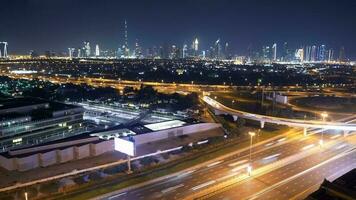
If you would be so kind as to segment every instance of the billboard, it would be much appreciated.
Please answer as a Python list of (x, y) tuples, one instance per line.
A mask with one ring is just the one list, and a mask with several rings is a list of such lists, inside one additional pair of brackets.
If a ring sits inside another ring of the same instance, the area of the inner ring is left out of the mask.
[(118, 138), (115, 138), (114, 141), (114, 148), (115, 150), (128, 155), (130, 156), (134, 156), (135, 152), (135, 147), (134, 142), (133, 142)]

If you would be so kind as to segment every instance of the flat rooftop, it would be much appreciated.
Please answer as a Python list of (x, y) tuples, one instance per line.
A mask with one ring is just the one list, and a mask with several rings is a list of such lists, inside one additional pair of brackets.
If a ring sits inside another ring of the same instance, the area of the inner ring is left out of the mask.
[[(34, 118), (35, 119), (40, 119), (48, 117), (51, 117), (53, 112), (57, 111), (70, 109), (78, 107), (79, 106), (74, 105), (70, 105), (58, 102), (49, 101), (41, 99), (35, 98), (11, 98), (7, 99), (0, 99), (0, 121), (22, 117), (26, 117), (30, 116)], [(20, 111), (22, 110), (17, 111), (16, 108), (18, 108), (30, 106), (34, 106), (36, 105), (49, 105), (47, 106), (41, 106), (37, 108), (31, 109), (27, 111)]]
[(54, 111), (68, 109), (76, 107), (78, 107), (74, 105), (70, 105), (62, 103), (49, 101), (37, 98), (29, 98), (25, 97), (27, 98), (15, 98), (1, 99), (0, 97), (0, 113), (1, 111), (2, 110), (28, 106), (42, 104), (49, 104), (49, 108), (53, 110)]

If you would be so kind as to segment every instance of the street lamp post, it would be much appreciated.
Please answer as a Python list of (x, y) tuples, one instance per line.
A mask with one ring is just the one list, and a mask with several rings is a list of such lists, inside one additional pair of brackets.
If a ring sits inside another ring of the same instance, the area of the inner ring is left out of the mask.
[[(322, 112), (324, 113), (321, 113), (322, 121), (325, 122), (327, 117), (328, 117), (328, 114), (326, 112)], [(323, 140), (324, 130), (322, 130), (322, 134), (321, 139), (319, 142), (320, 146), (323, 146), (324, 141)]]
[(252, 156), (252, 145), (253, 137), (257, 134), (254, 132), (250, 132), (248, 133), (250, 136), (250, 141), (249, 156), (249, 165), (247, 169), (249, 176), (251, 176), (252, 168), (251, 158)]

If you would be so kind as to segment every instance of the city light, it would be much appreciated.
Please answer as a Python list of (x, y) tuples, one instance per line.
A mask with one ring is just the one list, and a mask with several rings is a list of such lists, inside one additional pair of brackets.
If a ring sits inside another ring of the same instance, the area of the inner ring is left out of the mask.
[(356, 46), (355, 27), (351, 25), (356, 23), (356, 4), (351, 1), (322, 0), (278, 1), (177, 1), (97, 1), (75, 0), (77, 1), (15, 3), (17, 1), (3, 1), (0, 8), (0, 129), (0, 199), (96, 199), (109, 200), (132, 199), (316, 199), (356, 199), (352, 182), (355, 176), (356, 107), (355, 84)]

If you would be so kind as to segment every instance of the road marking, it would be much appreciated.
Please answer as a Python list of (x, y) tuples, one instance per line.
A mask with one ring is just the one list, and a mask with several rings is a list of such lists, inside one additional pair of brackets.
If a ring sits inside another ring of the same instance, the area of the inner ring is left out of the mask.
[(282, 142), (288, 139), (284, 137), (285, 138), (282, 138), (276, 141), (278, 142)]
[(179, 188), (184, 186), (184, 184), (178, 184), (180, 185), (173, 186), (168, 188), (161, 191), (163, 193), (167, 193), (175, 190)]
[(340, 134), (336, 135), (333, 136), (329, 138), (331, 139), (335, 139), (341, 136)]
[[(354, 152), (355, 150), (356, 149), (351, 149), (353, 150), (346, 151), (342, 153), (328, 159), (318, 164), (299, 173), (289, 177), (264, 189), (246, 198), (246, 199), (253, 200), (258, 198), (262, 195), (268, 192), (272, 191), (280, 186), (285, 184), (299, 177), (316, 169), (320, 167), (333, 161), (348, 155)], [(296, 184), (296, 183), (297, 182), (293, 183)]]
[(184, 172), (181, 174), (177, 176), (177, 178), (181, 178), (185, 176), (187, 176), (191, 174), (197, 170), (189, 170), (191, 171)]
[(346, 144), (342, 144), (336, 147), (337, 151), (338, 150), (343, 148), (347, 146)]
[(242, 160), (232, 163), (231, 163), (227, 166), (233, 167), (237, 165), (242, 164), (248, 162), (248, 160)]
[(272, 142), (265, 145), (265, 147), (266, 147), (270, 146), (274, 144), (274, 142)]
[(268, 156), (262, 159), (265, 160), (266, 160), (277, 157), (282, 154), (278, 153), (276, 154), (275, 154)]
[(311, 148), (315, 146), (315, 144), (312, 144), (308, 145), (302, 148), (302, 150), (306, 150)]
[(207, 182), (199, 185), (192, 188), (192, 190), (197, 190), (207, 186), (215, 183), (217, 181), (213, 180), (208, 182)]
[(107, 199), (112, 199), (126, 194), (126, 192), (124, 192), (110, 197)]
[(223, 161), (218, 161), (207, 165), (207, 167), (211, 167), (219, 164)]
[(234, 168), (230, 171), (234, 172), (241, 171), (239, 170), (245, 169), (249, 166), (248, 162), (247, 164), (245, 164)]

